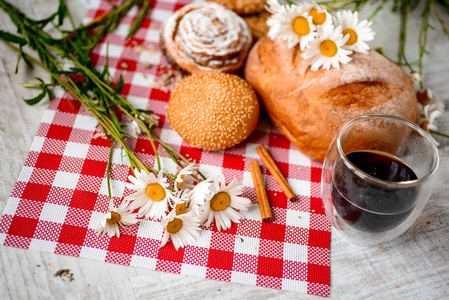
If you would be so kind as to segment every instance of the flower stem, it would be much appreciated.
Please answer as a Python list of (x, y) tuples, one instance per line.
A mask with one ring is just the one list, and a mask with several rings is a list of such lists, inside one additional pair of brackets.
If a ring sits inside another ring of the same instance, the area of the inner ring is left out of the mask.
[(110, 174), (111, 165), (112, 161), (112, 157), (114, 140), (112, 140), (111, 143), (110, 150), (107, 167), (107, 171), (106, 176), (107, 174), (107, 179), (108, 193), (109, 199), (112, 199), (111, 187)]
[(438, 132), (433, 130), (429, 130), (430, 133), (441, 136), (447, 138), (449, 138), (449, 135), (444, 133)]
[[(187, 164), (191, 164), (192, 162), (185, 157), (180, 153), (172, 148), (155, 135), (153, 135), (154, 139), (159, 142), (160, 145), (167, 149), (171, 152), (177, 155), (182, 160)], [(205, 180), (206, 178), (198, 169), (198, 174)]]

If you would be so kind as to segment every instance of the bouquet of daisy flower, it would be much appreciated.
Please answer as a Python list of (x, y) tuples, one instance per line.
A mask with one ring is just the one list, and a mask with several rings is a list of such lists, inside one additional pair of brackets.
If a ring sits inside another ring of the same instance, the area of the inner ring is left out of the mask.
[(101, 217), (96, 228), (99, 235), (120, 236), (119, 226), (136, 224), (140, 218), (160, 220), (165, 232), (161, 243), (161, 247), (165, 246), (170, 237), (176, 250), (194, 242), (202, 229), (201, 224), (208, 228), (214, 220), (218, 230), (225, 230), (231, 227), (233, 222), (239, 223), (243, 217), (237, 210), (246, 211), (251, 204), (250, 200), (240, 196), (243, 191), (243, 185), (235, 179), (227, 186), (223, 174), (213, 179), (208, 179), (198, 182), (196, 176), (197, 168), (193, 163), (178, 172), (171, 187), (161, 169), (156, 175), (143, 170), (134, 170), (134, 176), (130, 175), (129, 179), (131, 183), (127, 184), (127, 188), (135, 192), (126, 197), (118, 209), (110, 205), (109, 211)]
[(280, 4), (279, 0), (268, 0), (267, 5), (267, 10), (272, 14), (267, 22), (270, 28), (268, 34), (271, 39), (277, 39), (287, 42), (289, 49), (299, 45), (303, 58), (307, 59), (311, 59), (311, 70), (316, 71), (321, 68), (329, 70), (331, 66), (338, 69), (340, 68), (340, 63), (345, 64), (351, 61), (350, 55), (354, 52), (366, 53), (369, 48), (366, 42), (374, 39), (375, 34), (370, 28), (371, 22), (364, 20), (359, 22), (357, 12), (346, 11), (338, 12), (333, 16), (323, 7), (314, 3), (295, 3), (286, 5)]
[[(321, 68), (328, 70), (332, 67), (339, 69), (341, 64), (348, 64), (351, 60), (351, 54), (357, 52), (366, 54), (370, 48), (366, 42), (373, 40), (375, 35), (371, 28), (372, 22), (365, 20), (359, 21), (358, 10), (369, 1), (367, 0), (358, 1), (354, 0), (335, 0), (325, 1), (320, 4), (312, 3), (303, 3), (295, 1), (268, 0), (266, 9), (272, 14), (267, 22), (270, 28), (268, 34), (271, 39), (276, 39), (286, 42), (289, 48), (298, 46), (302, 52), (301, 56), (306, 59), (311, 59), (311, 71), (317, 71)], [(393, 9), (401, 12), (401, 21), (400, 47), (398, 64), (407, 66), (410, 70), (410, 77), (418, 87), (417, 92), (419, 115), (416, 123), (427, 132), (434, 143), (438, 146), (439, 144), (433, 137), (431, 133), (449, 138), (449, 135), (444, 134), (437, 131), (436, 120), (444, 110), (444, 103), (432, 90), (423, 88), (422, 67), (422, 58), (425, 52), (427, 29), (431, 27), (428, 22), (433, 1), (426, 1), (422, 15), (423, 21), (419, 36), (420, 53), (418, 62), (419, 72), (414, 69), (405, 56), (405, 32), (408, 10), (416, 9), (417, 1), (396, 1)], [(435, 7), (435, 13), (445, 33), (449, 36), (447, 30)], [(373, 18), (380, 9), (385, 5), (386, 1), (381, 1), (379, 5), (369, 18)], [(337, 11), (355, 5), (355, 11), (345, 10)], [(327, 9), (337, 10), (333, 16)]]

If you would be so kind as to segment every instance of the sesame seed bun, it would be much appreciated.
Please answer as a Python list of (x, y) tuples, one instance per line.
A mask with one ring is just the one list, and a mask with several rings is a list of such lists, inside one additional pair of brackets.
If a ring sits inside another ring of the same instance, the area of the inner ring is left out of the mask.
[(186, 141), (195, 148), (212, 151), (225, 149), (240, 143), (250, 135), (258, 123), (260, 107), (256, 94), (249, 84), (243, 79), (236, 75), (212, 71), (201, 71), (185, 78), (172, 90), (167, 109), (169, 122), (175, 131)]

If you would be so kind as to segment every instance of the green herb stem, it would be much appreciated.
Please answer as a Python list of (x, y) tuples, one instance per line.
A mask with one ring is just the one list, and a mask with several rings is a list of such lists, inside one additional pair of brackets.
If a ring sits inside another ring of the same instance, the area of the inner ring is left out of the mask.
[(447, 138), (449, 138), (449, 135), (447, 134), (442, 133), (437, 131), (430, 130), (429, 132), (433, 134), (441, 136)]
[(109, 156), (108, 160), (106, 176), (107, 176), (107, 181), (108, 193), (109, 199), (112, 199), (111, 184), (110, 177), (110, 173), (112, 161), (112, 156), (114, 148), (113, 145), (114, 145), (114, 141), (112, 139), (111, 143)]

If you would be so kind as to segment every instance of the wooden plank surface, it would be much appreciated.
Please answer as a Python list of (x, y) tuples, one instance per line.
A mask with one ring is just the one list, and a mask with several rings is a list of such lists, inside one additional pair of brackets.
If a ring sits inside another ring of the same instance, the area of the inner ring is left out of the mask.
[[(352, 245), (333, 234), (331, 248), (331, 298), (339, 299), (449, 299), (449, 139), (440, 139), (440, 167), (431, 198), (423, 213), (414, 226), (398, 239), (384, 244), (383, 248)], [(110, 264), (79, 258), (0, 246), (0, 299), (137, 299), (160, 298), (171, 299), (183, 297), (190, 299), (216, 298), (221, 299), (237, 298), (260, 299), (311, 299), (317, 297), (297, 293), (202, 279), (132, 267)], [(22, 88), (19, 83), (32, 82), (35, 76), (47, 78), (42, 71), (26, 69), (23, 64), (15, 75), (16, 54), (0, 42), (0, 154), (0, 212), (2, 212), (12, 189), (18, 177), (47, 104), (43, 103), (33, 107), (26, 106), (21, 99), (36, 95), (36, 91)], [(425, 85), (433, 90), (449, 105), (449, 43), (440, 30), (429, 33), (430, 55), (425, 58)], [(389, 57), (395, 57), (398, 37), (399, 17), (385, 10), (375, 18), (373, 27), (377, 34), (374, 46), (382, 46)], [(36, 18), (46, 17), (57, 8), (57, 0), (17, 0), (12, 2), (28, 14)], [(407, 51), (412, 55), (416, 53), (417, 15), (411, 15), (412, 30), (409, 35)], [(67, 1), (76, 21), (81, 21), (86, 9), (76, 0)], [(449, 111), (448, 107), (438, 122), (438, 129), (449, 134)], [(71, 281), (52, 276), (56, 271), (63, 268), (72, 271), (75, 280)], [(14, 28), (5, 14), (0, 11), (0, 29), (15, 32)], [(438, 27), (437, 21), (432, 20), (432, 24)], [(445, 16), (445, 21), (448, 26), (449, 17)]]

